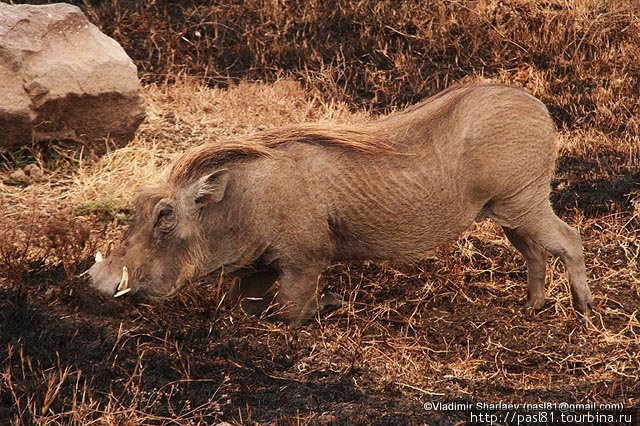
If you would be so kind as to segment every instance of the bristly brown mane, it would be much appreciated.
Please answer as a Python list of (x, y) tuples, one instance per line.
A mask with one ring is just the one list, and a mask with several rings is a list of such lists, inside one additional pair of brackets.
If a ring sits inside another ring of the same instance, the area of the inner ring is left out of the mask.
[(415, 113), (419, 110), (424, 110), (426, 107), (431, 106), (439, 100), (444, 100), (443, 104), (438, 108), (433, 108), (429, 110), (432, 120), (444, 115), (456, 105), (459, 100), (471, 92), (481, 88), (492, 88), (502, 86), (504, 84), (489, 82), (476, 82), (478, 83), (455, 84), (419, 102), (409, 106), (401, 110), (382, 118), (379, 123), (401, 120), (408, 115)]
[(170, 173), (169, 180), (175, 183), (190, 182), (212, 169), (233, 161), (264, 156), (277, 155), (279, 147), (297, 143), (304, 143), (332, 147), (340, 149), (373, 154), (394, 152), (398, 148), (394, 144), (396, 132), (406, 131), (406, 119), (419, 114), (421, 122), (429, 122), (433, 125), (448, 114), (465, 95), (479, 88), (490, 88), (502, 85), (493, 83), (476, 83), (455, 85), (403, 110), (366, 125), (349, 126), (306, 124), (264, 131), (240, 140), (236, 139), (221, 143), (208, 143), (188, 150), (174, 163)]
[(189, 182), (199, 177), (207, 171), (233, 161), (262, 156), (272, 156), (278, 154), (278, 148), (289, 144), (303, 143), (326, 146), (365, 153), (375, 153), (392, 152), (393, 146), (383, 134), (370, 126), (303, 125), (287, 127), (263, 131), (251, 136), (222, 143), (208, 143), (193, 148), (187, 151), (178, 158), (173, 165), (170, 173), (169, 180), (176, 183)]

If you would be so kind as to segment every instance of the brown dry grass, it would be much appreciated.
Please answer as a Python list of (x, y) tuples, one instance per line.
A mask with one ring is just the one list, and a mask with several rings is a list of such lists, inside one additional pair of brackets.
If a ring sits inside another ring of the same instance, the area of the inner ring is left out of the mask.
[[(483, 76), (525, 86), (549, 107), (558, 123), (570, 130), (592, 128), (605, 132), (626, 132), (639, 136), (637, 93), (640, 87), (640, 6), (636, 0), (557, 0), (535, 1), (522, 0), (434, 1), (292, 1), (262, 0), (225, 1), (115, 0), (70, 0), (83, 8), (92, 21), (122, 44), (138, 65), (146, 82), (172, 82), (179, 75), (192, 75), (211, 85), (224, 85), (243, 80), (275, 81), (284, 75), (293, 76), (311, 90), (320, 92), (328, 99), (343, 100), (353, 107), (365, 107), (380, 111), (415, 102), (469, 76)], [(18, 1), (14, 3), (49, 3), (55, 0)]]
[[(517, 2), (437, 3), (429, 9), (404, 1), (395, 15), (384, 1), (370, 11), (345, 2), (338, 7), (254, 1), (239, 5), (198, 6), (189, 1), (170, 7), (161, 2), (112, 2), (90, 7), (95, 19), (126, 44), (145, 72), (149, 116), (133, 142), (98, 159), (74, 148), (51, 144), (6, 154), (0, 165), (4, 177), (23, 164), (36, 161), (46, 169), (45, 180), (25, 187), (0, 185), (0, 418), (10, 423), (63, 424), (199, 424), (226, 420), (238, 424), (322, 424), (334, 420), (336, 424), (435, 424), (469, 420), (466, 413), (426, 412), (420, 406), (425, 401), (618, 402), (637, 407), (640, 396), (640, 273), (638, 268), (640, 216), (640, 156), (637, 101), (640, 47), (637, 13), (628, 2)], [(595, 327), (582, 331), (571, 309), (567, 280), (560, 262), (553, 258), (548, 271), (547, 308), (535, 313), (521, 311), (525, 292), (525, 263), (491, 222), (477, 224), (456, 242), (441, 248), (436, 257), (415, 265), (371, 264), (335, 265), (322, 277), (328, 288), (343, 294), (350, 303), (293, 333), (268, 320), (249, 317), (222, 304), (226, 286), (204, 280), (174, 300), (154, 307), (134, 301), (99, 301), (76, 274), (87, 266), (97, 245), (104, 249), (121, 234), (136, 187), (160, 177), (174, 154), (202, 142), (295, 122), (361, 123), (374, 114), (354, 106), (394, 107), (460, 78), (477, 79), (483, 76), (523, 86), (543, 99), (561, 127), (558, 172), (552, 201), (560, 216), (582, 231), (595, 301)], [(274, 78), (289, 71), (289, 78), (219, 88), (203, 84), (203, 75), (215, 82), (221, 75)], [(326, 57), (341, 41), (321, 37), (321, 22), (331, 23), (325, 31), (344, 36), (342, 54), (332, 63)], [(150, 83), (166, 72), (171, 83)], [(199, 73), (197, 78), (178, 76), (177, 70)], [(195, 29), (201, 29), (201, 42), (193, 44)]]
[(638, 135), (638, 103), (634, 96), (640, 87), (640, 33), (639, 6), (636, 0), (525, 1), (521, 0), (435, 1), (426, 3), (418, 1), (304, 1), (245, 0), (241, 1), (144, 1), (91, 2), (98, 5), (85, 8), (97, 23), (123, 45), (141, 67), (147, 81), (172, 81), (177, 73), (185, 73), (215, 84), (224, 84), (241, 79), (278, 79), (284, 72), (294, 75), (308, 87), (332, 98), (378, 110), (414, 102), (470, 75), (481, 75), (525, 86), (549, 106), (557, 120), (569, 129), (591, 127), (603, 131), (626, 131)]

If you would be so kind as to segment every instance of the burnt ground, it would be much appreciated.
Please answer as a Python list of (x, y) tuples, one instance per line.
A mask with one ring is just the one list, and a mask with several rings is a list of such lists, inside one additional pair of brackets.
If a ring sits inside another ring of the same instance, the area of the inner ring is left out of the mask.
[[(477, 224), (456, 241), (439, 248), (435, 256), (413, 265), (366, 263), (333, 266), (321, 278), (327, 289), (344, 295), (347, 305), (293, 331), (270, 319), (249, 316), (225, 303), (226, 284), (208, 278), (191, 286), (174, 299), (153, 305), (131, 298), (114, 301), (99, 298), (77, 274), (88, 268), (96, 249), (118, 239), (130, 217), (131, 209), (109, 197), (78, 205), (78, 199), (59, 197), (49, 185), (65, 183), (66, 173), (80, 173), (74, 161), (48, 181), (18, 189), (4, 182), (0, 196), (3, 207), (19, 201), (26, 207), (10, 210), (0, 225), (0, 424), (90, 424), (113, 425), (154, 424), (308, 424), (463, 424), (472, 420), (470, 411), (425, 410), (424, 403), (622, 403), (627, 410), (638, 406), (640, 395), (640, 278), (638, 265), (640, 228), (638, 154), (634, 139), (576, 133), (562, 143), (551, 203), (560, 216), (582, 232), (594, 301), (594, 326), (582, 328), (571, 307), (567, 278), (561, 262), (550, 257), (547, 275), (547, 306), (536, 312), (524, 311), (526, 273), (523, 260), (490, 220)], [(168, 147), (196, 125), (151, 121), (128, 150), (147, 162), (146, 137)], [(121, 165), (112, 157), (105, 157), (110, 169), (97, 162), (108, 195), (132, 169), (130, 157)], [(5, 157), (0, 167), (11, 170), (19, 161)], [(50, 157), (40, 159), (52, 171)], [(545, 424), (538, 417), (527, 424)], [(252, 95), (255, 87), (240, 88)], [(227, 95), (215, 91), (214, 100)]]
[[(99, 159), (80, 155), (52, 142), (43, 149), (0, 152), (0, 424), (84, 425), (193, 424), (400, 424), (460, 425), (472, 420), (470, 411), (425, 410), (424, 403), (474, 402), (623, 404), (629, 410), (640, 401), (640, 241), (640, 162), (638, 146), (639, 15), (636, 2), (482, 2), (443, 1), (436, 7), (424, 7), (424, 2), (382, 2), (370, 11), (359, 2), (323, 3), (246, 1), (236, 2), (80, 1), (92, 20), (123, 44), (140, 68), (143, 87), (149, 115), (130, 144)], [(131, 299), (115, 301), (98, 298), (77, 274), (87, 268), (97, 247), (104, 249), (121, 234), (130, 217), (133, 189), (157, 176), (173, 155), (192, 145), (269, 127), (303, 122), (360, 123), (371, 118), (369, 111), (386, 111), (420, 99), (454, 83), (485, 77), (524, 88), (547, 104), (559, 128), (560, 153), (552, 201), (557, 214), (582, 233), (594, 302), (594, 326), (584, 329), (573, 313), (564, 266), (551, 257), (547, 275), (547, 306), (538, 312), (524, 311), (526, 273), (523, 261), (492, 222), (482, 222), (428, 259), (413, 265), (359, 263), (333, 266), (322, 279), (328, 289), (344, 295), (347, 305), (293, 331), (267, 318), (252, 318), (224, 302), (226, 286), (211, 279), (196, 283), (172, 300), (153, 305)], [(43, 168), (45, 180), (18, 186), (9, 178), (13, 172), (33, 162)], [(230, 78), (276, 82), (231, 84)], [(529, 424), (545, 424), (543, 418), (528, 418)], [(344, 60), (333, 61), (339, 49)]]
[[(210, 279), (195, 283), (174, 299), (153, 305), (135, 299), (111, 300), (100, 299), (77, 274), (88, 267), (97, 247), (105, 248), (118, 239), (131, 215), (131, 209), (113, 194), (146, 178), (136, 174), (155, 152), (161, 159), (169, 156), (157, 147), (172, 147), (190, 138), (194, 144), (231, 126), (244, 103), (234, 104), (240, 98), (248, 103), (266, 91), (265, 99), (283, 98), (283, 109), (272, 113), (277, 118), (297, 103), (304, 112), (311, 109), (296, 86), (285, 83), (273, 86), (241, 86), (234, 91), (211, 91), (188, 85), (146, 89), (153, 115), (128, 147), (93, 163), (97, 170), (81, 168), (74, 155), (53, 149), (33, 157), (3, 156), (0, 167), (6, 173), (34, 159), (44, 166), (49, 179), (20, 188), (1, 183), (0, 203), (7, 212), (0, 224), (0, 423), (54, 425), (215, 424), (224, 420), (233, 424), (462, 424), (472, 419), (469, 411), (424, 410), (423, 403), (475, 402), (623, 404), (628, 409), (638, 406), (640, 395), (640, 278), (638, 264), (640, 253), (640, 182), (637, 140), (596, 133), (560, 133), (561, 149), (551, 203), (561, 217), (581, 231), (594, 299), (594, 325), (584, 330), (571, 308), (567, 279), (562, 263), (550, 257), (547, 275), (547, 306), (538, 312), (524, 311), (526, 274), (523, 260), (491, 221), (480, 222), (456, 241), (439, 248), (434, 257), (410, 266), (376, 262), (333, 266), (321, 278), (327, 289), (344, 295), (347, 305), (292, 332), (273, 320), (248, 316), (224, 302), (227, 285)], [(165, 121), (162, 108), (193, 113)], [(67, 190), (85, 185), (82, 179), (95, 184), (86, 194)], [(230, 120), (214, 127), (204, 119), (219, 120), (227, 110)], [(199, 107), (216, 103), (220, 106), (203, 116)], [(253, 123), (266, 120), (263, 111)]]
[[(468, 411), (425, 411), (424, 402), (622, 402), (629, 408), (640, 398), (638, 375), (640, 343), (637, 310), (640, 299), (636, 268), (638, 242), (624, 236), (637, 237), (638, 218), (624, 213), (595, 212), (580, 225), (590, 259), (595, 305), (595, 328), (584, 330), (572, 312), (561, 265), (552, 262), (547, 307), (537, 313), (522, 310), (526, 277), (522, 262), (490, 222), (481, 224), (457, 242), (441, 249), (437, 257), (412, 266), (370, 263), (333, 266), (323, 277), (328, 289), (344, 294), (350, 305), (328, 314), (293, 332), (270, 320), (251, 317), (220, 302), (225, 287), (211, 281), (198, 283), (173, 300), (154, 305), (131, 299), (123, 301), (103, 300), (91, 292), (82, 279), (69, 278), (63, 267), (34, 262), (22, 264), (22, 274), (0, 290), (0, 352), (1, 356), (0, 419), (6, 422), (129, 424), (214, 424), (223, 420), (243, 424), (458, 424), (469, 421)], [(79, 270), (88, 265), (86, 258), (77, 264)]]
[[(41, 414), (48, 412), (63, 413), (72, 399), (80, 398), (79, 390), (89, 390), (82, 397), (94, 401), (109, 401), (123, 408), (121, 412), (152, 409), (153, 413), (147, 420), (190, 419), (211, 423), (223, 418), (252, 423), (279, 419), (284, 421), (308, 417), (310, 413), (331, 413), (336, 423), (366, 424), (374, 420), (383, 424), (399, 424), (430, 421), (419, 400), (407, 401), (393, 385), (370, 393), (371, 379), (358, 364), (358, 354), (343, 353), (338, 347), (334, 352), (336, 359), (328, 364), (334, 368), (296, 374), (299, 363), (309, 356), (309, 343), (314, 325), (293, 333), (277, 328), (273, 324), (220, 309), (207, 293), (214, 293), (210, 285), (189, 294), (182, 300), (151, 307), (138, 302), (117, 303), (110, 300), (95, 300), (95, 295), (67, 280), (60, 271), (48, 271), (44, 274), (28, 275), (25, 280), (29, 290), (4, 290), (0, 293), (1, 339), (7, 387), (3, 387), (0, 418), (30, 420), (28, 404), (38, 408)], [(56, 391), (49, 402), (47, 391), (54, 382)], [(103, 414), (96, 410), (97, 419)]]

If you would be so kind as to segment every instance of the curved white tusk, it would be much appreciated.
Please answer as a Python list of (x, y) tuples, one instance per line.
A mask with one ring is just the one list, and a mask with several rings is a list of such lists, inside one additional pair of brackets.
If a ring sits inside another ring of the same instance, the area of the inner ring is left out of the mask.
[(123, 266), (122, 271), (122, 275), (121, 280), (117, 289), (119, 292), (128, 288), (128, 270), (126, 266)]
[(126, 266), (123, 266), (122, 271), (122, 275), (121, 280), (117, 288), (117, 290), (113, 297), (116, 298), (121, 296), (127, 293), (131, 290), (128, 286), (128, 280), (129, 276), (128, 274), (128, 270)]
[(116, 292), (113, 297), (116, 298), (117, 298), (129, 292), (130, 292), (131, 289), (129, 288), (126, 289), (121, 291)]
[(101, 252), (99, 251), (98, 250), (95, 256), (95, 263), (99, 263), (103, 261), (103, 256)]

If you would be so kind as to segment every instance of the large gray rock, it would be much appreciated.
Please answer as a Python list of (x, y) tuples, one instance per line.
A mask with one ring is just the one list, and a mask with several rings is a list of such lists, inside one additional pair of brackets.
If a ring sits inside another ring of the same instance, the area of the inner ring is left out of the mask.
[(90, 23), (79, 7), (63, 3), (39, 6), (29, 5), (11, 5), (0, 3), (0, 149), (29, 144), (32, 140), (55, 139), (72, 139), (98, 151), (103, 151), (106, 137), (120, 147), (130, 141), (145, 115), (144, 99), (141, 95), (136, 67), (119, 44)]

